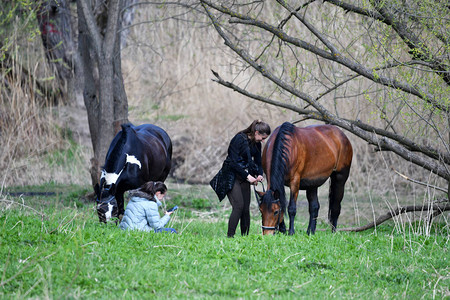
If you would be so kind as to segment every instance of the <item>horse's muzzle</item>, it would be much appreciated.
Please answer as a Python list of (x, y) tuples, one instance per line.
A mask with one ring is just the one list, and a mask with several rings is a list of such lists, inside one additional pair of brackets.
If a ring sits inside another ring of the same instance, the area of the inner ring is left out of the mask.
[(110, 196), (104, 198), (99, 201), (98, 199), (97, 202), (97, 211), (99, 219), (100, 222), (105, 223), (109, 222), (112, 218), (114, 218), (118, 217), (118, 209), (117, 202), (114, 196), (110, 195)]

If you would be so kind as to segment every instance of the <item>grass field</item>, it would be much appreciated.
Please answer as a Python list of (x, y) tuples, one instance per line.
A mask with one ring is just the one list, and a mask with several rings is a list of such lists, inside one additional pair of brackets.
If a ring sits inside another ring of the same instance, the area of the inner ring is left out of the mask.
[(434, 222), (429, 235), (418, 234), (413, 230), (398, 231), (394, 223), (386, 223), (376, 229), (357, 233), (339, 232), (333, 235), (325, 224), (318, 224), (322, 230), (311, 236), (305, 235), (306, 221), (300, 214), (296, 220), (297, 232), (295, 236), (282, 235), (260, 236), (260, 215), (252, 211), (251, 235), (245, 237), (225, 238), (229, 205), (212, 200), (205, 189), (176, 186), (172, 188), (169, 206), (175, 203), (181, 206), (169, 225), (179, 231), (178, 235), (120, 231), (114, 224), (99, 224), (93, 204), (82, 199), (88, 188), (77, 186), (46, 185), (27, 189), (34, 195), (2, 196), (0, 204), (0, 298), (102, 299), (119, 298), (131, 299), (154, 298), (275, 298), (288, 299), (358, 298), (377, 299), (384, 298), (441, 299), (450, 297), (449, 228), (446, 223)]

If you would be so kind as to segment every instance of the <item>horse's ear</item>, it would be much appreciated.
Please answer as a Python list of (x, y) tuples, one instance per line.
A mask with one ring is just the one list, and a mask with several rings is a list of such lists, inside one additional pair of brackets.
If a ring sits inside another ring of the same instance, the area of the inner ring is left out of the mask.
[(277, 190), (273, 192), (273, 195), (274, 199), (278, 200), (280, 197), (280, 192)]
[(131, 124), (129, 123), (125, 123), (121, 124), (122, 131), (125, 131), (123, 132), (127, 131), (128, 128), (131, 128)]

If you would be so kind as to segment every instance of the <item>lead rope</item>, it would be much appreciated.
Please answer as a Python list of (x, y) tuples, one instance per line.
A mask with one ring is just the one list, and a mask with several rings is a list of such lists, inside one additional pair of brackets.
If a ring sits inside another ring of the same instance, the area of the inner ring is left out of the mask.
[[(259, 196), (256, 189), (256, 185), (253, 185), (254, 189), (255, 196), (258, 203), (259, 205), (259, 200), (258, 202)], [(261, 182), (263, 191), (265, 194), (266, 190), (265, 192), (265, 187), (263, 182)]]
[[(278, 215), (277, 225), (273, 227), (265, 226), (261, 226), (262, 229), (271, 230), (275, 230), (276, 233), (280, 232), (279, 231), (279, 226), (280, 220), (281, 210), (280, 208)], [(257, 201), (259, 205), (258, 197), (259, 199), (259, 194), (258, 196), (256, 189), (256, 185), (254, 185), (254, 190), (255, 196), (257, 200)], [(265, 187), (263, 182), (261, 182), (263, 189), (264, 194), (265, 192)]]

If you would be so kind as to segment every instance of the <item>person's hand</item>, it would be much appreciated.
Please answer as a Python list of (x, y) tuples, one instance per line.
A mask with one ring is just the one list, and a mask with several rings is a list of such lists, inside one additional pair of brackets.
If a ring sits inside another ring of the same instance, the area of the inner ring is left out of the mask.
[(253, 177), (253, 176), (249, 174), (247, 177), (247, 181), (251, 184), (253, 185), (254, 184), (256, 185), (258, 181), (257, 180), (257, 179)]
[(169, 211), (171, 212), (166, 211), (165, 214), (170, 216), (174, 211)]
[(263, 180), (264, 179), (262, 175), (258, 175), (257, 179), (255, 179), (259, 182), (262, 182)]

